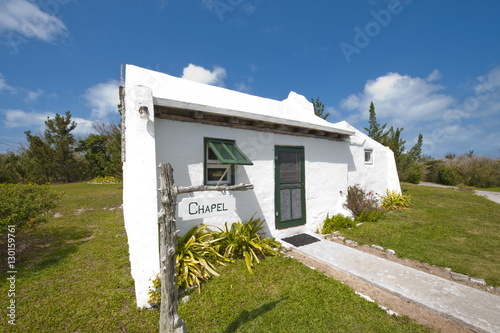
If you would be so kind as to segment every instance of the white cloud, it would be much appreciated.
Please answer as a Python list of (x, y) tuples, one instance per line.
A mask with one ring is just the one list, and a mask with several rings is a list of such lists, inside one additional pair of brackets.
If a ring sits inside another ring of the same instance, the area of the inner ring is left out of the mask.
[(25, 99), (25, 102), (30, 103), (35, 101), (41, 96), (46, 93), (41, 89), (37, 89), (36, 91), (28, 91), (27, 96)]
[(0, 91), (5, 90), (9, 91), (13, 91), (15, 89), (13, 88), (7, 84), (5, 77), (0, 73)]
[[(445, 110), (449, 108), (455, 101), (451, 96), (437, 93), (445, 87), (431, 83), (427, 80), (397, 73), (389, 73), (384, 76), (379, 77), (374, 80), (369, 80), (365, 85), (363, 92), (349, 96), (341, 102), (342, 108), (356, 112), (350, 116), (355, 120), (368, 119), (368, 110), (371, 100), (375, 104), (378, 119), (391, 119), (388, 122), (396, 126), (400, 126), (409, 122), (425, 120), (427, 121), (440, 118)], [(432, 76), (436, 79), (436, 73)]]
[(339, 111), (335, 108), (330, 106), (326, 106), (325, 109), (325, 115), (326, 113), (330, 113), (330, 114), (328, 118), (329, 119), (333, 122), (336, 122), (344, 120), (343, 118), (342, 120), (342, 115), (340, 111)]
[(43, 11), (35, 4), (26, 0), (0, 0), (0, 33), (12, 32), (18, 33), (27, 38), (33, 38), (48, 42), (54, 42), (56, 38), (67, 34), (67, 29), (63, 22), (55, 16), (48, 14)]
[(192, 65), (194, 64), (190, 64), (183, 69), (183, 74), (182, 78), (206, 84), (214, 85), (219, 86), (224, 86), (224, 80), (227, 76), (226, 71), (223, 67), (215, 66), (213, 70), (211, 71), (200, 66)]
[(467, 111), (469, 107), (471, 113), (475, 113), (476, 117), (490, 117), (494, 114), (500, 114), (500, 66), (496, 66), (484, 75), (476, 78), (476, 83), (473, 88), (474, 94), (464, 101), (464, 109)]
[(86, 100), (86, 104), (92, 108), (92, 117), (101, 120), (105, 120), (109, 118), (109, 116), (116, 115), (118, 114), (117, 107), (119, 103), (119, 82), (115, 80), (110, 80), (104, 83), (100, 83), (90, 87), (85, 91), (84, 97)]
[[(4, 126), (9, 129), (18, 128), (43, 132), (45, 129), (45, 121), (49, 118), (54, 118), (56, 114), (52, 112), (39, 112), (35, 111), (29, 112), (17, 109), (4, 110), (5, 115)], [(93, 122), (82, 118), (72, 116), (71, 120), (78, 124), (72, 133), (76, 135), (86, 135), (93, 132), (92, 127)]]
[(73, 132), (71, 132), (75, 135), (80, 135), (85, 136), (89, 134), (90, 133), (95, 132), (92, 127), (94, 121), (89, 120), (77, 117), (71, 117), (72, 121), (74, 121), (77, 125)]
[(247, 83), (243, 82), (240, 82), (235, 84), (235, 89), (238, 91), (245, 93), (249, 93), (253, 90), (252, 89)]
[(27, 112), (22, 110), (16, 109), (10, 109), (5, 111), (5, 117), (4, 124), (6, 128), (31, 128), (44, 129), (44, 123), (48, 117), (54, 117), (54, 113), (46, 112)]
[(405, 128), (403, 135), (407, 141), (406, 148), (411, 148), (413, 141), (420, 132), (424, 137), (424, 153), (436, 156), (443, 156), (448, 152), (461, 153), (473, 150), (479, 153), (491, 153), (498, 148), (500, 140), (500, 133), (497, 129), (500, 125), (500, 66), (496, 66), (484, 75), (477, 77), (470, 89), (469, 94), (459, 100), (447, 94), (443, 94), (444, 87), (434, 82), (442, 77), (438, 70), (434, 70), (426, 79), (395, 73), (390, 73), (372, 80), (367, 81), (362, 92), (350, 95), (341, 102), (342, 109), (351, 111), (347, 119), (350, 123), (356, 123), (359, 128), (368, 125), (368, 111), (370, 100), (374, 103), (379, 123), (387, 123), (391, 126), (401, 127)]
[(440, 72), (436, 69), (431, 73), (429, 74), (426, 80), (429, 82), (433, 82), (438, 80), (442, 78), (442, 76)]
[(251, 85), (253, 83), (254, 79), (251, 77), (245, 77), (244, 80), (239, 82), (235, 84), (235, 89), (238, 91), (245, 93), (252, 93), (253, 89)]

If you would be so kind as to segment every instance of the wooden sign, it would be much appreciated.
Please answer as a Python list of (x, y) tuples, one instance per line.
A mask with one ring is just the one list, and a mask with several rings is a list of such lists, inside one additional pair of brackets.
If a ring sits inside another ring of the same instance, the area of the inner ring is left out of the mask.
[(230, 195), (222, 195), (224, 196), (210, 197), (198, 197), (184, 198), (178, 205), (178, 215), (184, 220), (190, 220), (222, 215), (236, 211), (236, 202), (234, 197)]

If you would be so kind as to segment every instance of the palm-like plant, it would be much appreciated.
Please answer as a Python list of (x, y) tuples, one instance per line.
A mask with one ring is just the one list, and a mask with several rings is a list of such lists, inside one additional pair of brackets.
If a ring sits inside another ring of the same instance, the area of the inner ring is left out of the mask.
[(200, 287), (201, 281), (206, 280), (212, 275), (219, 275), (216, 270), (216, 266), (230, 261), (218, 253), (214, 244), (220, 240), (214, 237), (215, 233), (205, 231), (206, 225), (192, 227), (183, 237), (177, 237), (176, 266), (177, 283), (179, 288), (186, 289), (193, 286)]
[(272, 256), (281, 255), (281, 244), (273, 238), (268, 237), (262, 238), (262, 232), (264, 220), (251, 218), (248, 222), (234, 222), (229, 227), (226, 221), (223, 228), (219, 228), (219, 232), (215, 236), (219, 241), (216, 243), (217, 251), (226, 258), (233, 259), (240, 258), (244, 258), (249, 272), (253, 273), (254, 262), (259, 263), (261, 259), (268, 255)]
[(410, 196), (408, 195), (402, 195), (395, 191), (392, 191), (386, 190), (386, 194), (382, 199), (381, 207), (385, 210), (407, 209), (411, 207)]
[[(208, 279), (213, 275), (219, 276), (215, 267), (230, 262), (237, 258), (244, 258), (249, 272), (253, 273), (254, 262), (258, 263), (266, 256), (281, 255), (282, 245), (273, 238), (268, 237), (262, 238), (263, 221), (252, 218), (247, 222), (236, 222), (229, 226), (225, 223), (224, 228), (217, 231), (206, 231), (207, 225), (194, 226), (182, 237), (177, 236), (176, 267), (176, 281), (179, 288), (187, 289), (196, 285), (200, 291), (201, 282)], [(149, 304), (158, 305), (161, 299), (160, 289), (161, 283), (158, 275), (149, 291)]]

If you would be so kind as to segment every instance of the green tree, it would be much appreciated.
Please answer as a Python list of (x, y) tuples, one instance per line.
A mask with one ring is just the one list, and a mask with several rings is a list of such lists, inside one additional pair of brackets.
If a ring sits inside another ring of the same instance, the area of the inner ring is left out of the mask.
[(71, 120), (71, 114), (68, 110), (63, 117), (58, 114), (53, 118), (48, 118), (45, 122), (46, 129), (43, 135), (34, 135), (29, 131), (25, 132), (28, 143), (28, 147), (22, 147), (21, 158), (27, 166), (29, 171), (28, 180), (38, 183), (59, 182), (70, 182), (80, 180), (82, 176), (81, 167), (81, 161), (78, 157), (75, 150), (76, 141), (72, 132), (76, 127), (76, 123)]
[(77, 151), (83, 152), (87, 168), (92, 177), (97, 177), (112, 176), (118, 178), (122, 178), (121, 147), (121, 131), (119, 125), (99, 123), (95, 123), (92, 128), (99, 134), (91, 134), (86, 138), (80, 141), (78, 146)]
[(76, 150), (83, 153), (85, 161), (85, 169), (87, 170), (91, 177), (102, 177), (107, 176), (107, 167), (108, 161), (106, 151), (106, 136), (102, 135), (91, 134), (82, 140), (81, 139)]
[(387, 136), (387, 132), (384, 132), (387, 125), (387, 124), (382, 125), (382, 126), (377, 122), (375, 108), (373, 102), (370, 103), (369, 112), (369, 127), (364, 129), (368, 132), (367, 135), (378, 142), (384, 141), (386, 136)]
[(54, 176), (53, 163), (53, 153), (49, 146), (42, 136), (32, 135), (30, 130), (25, 132), (28, 143), (27, 149), (23, 147), (21, 157), (28, 169), (28, 180), (37, 183), (47, 183), (52, 181)]
[(405, 146), (406, 141), (401, 138), (401, 135), (404, 128), (398, 128), (394, 129), (391, 125), (390, 129), (383, 133), (381, 139), (378, 141), (382, 144), (390, 148), (394, 153), (396, 160), (402, 155), (405, 150)]
[(21, 155), (9, 152), (5, 154), (0, 154), (0, 183), (13, 183), (11, 184), (20, 183), (27, 183), (29, 170), (24, 159), (23, 159)]
[(122, 149), (121, 142), (122, 138), (121, 127), (122, 126), (114, 124), (98, 123), (94, 123), (93, 128), (98, 134), (106, 137), (105, 143), (105, 147), (107, 163), (107, 176), (113, 176), (118, 178), (122, 178), (122, 161), (121, 157)]
[(321, 118), (326, 120), (330, 115), (331, 114), (327, 112), (325, 115), (325, 107), (323, 103), (322, 101), (321, 103), (320, 97), (316, 97), (318, 98), (311, 98), (311, 101), (314, 107), (314, 109), (315, 115)]
[(77, 124), (71, 120), (71, 115), (70, 111), (67, 111), (64, 116), (57, 114), (53, 119), (49, 118), (45, 121), (46, 129), (44, 135), (46, 143), (48, 144), (52, 152), (53, 161), (52, 166), (55, 177), (58, 181), (71, 182), (79, 179), (79, 162), (76, 157), (75, 151), (76, 141), (73, 134), (71, 132), (76, 128)]
[(423, 158), (422, 154), (423, 136), (422, 134), (419, 134), (416, 144), (412, 147), (408, 153), (415, 161), (419, 161)]
[(400, 180), (414, 183), (418, 183), (422, 177), (423, 173), (423, 168), (418, 162), (422, 156), (423, 135), (419, 134), (417, 142), (408, 152), (405, 152), (405, 147), (406, 141), (402, 139), (402, 133), (405, 128), (395, 128), (392, 126), (386, 130), (387, 124), (380, 125), (377, 120), (374, 103), (371, 101), (369, 109), (369, 127), (363, 128), (367, 131), (368, 136), (385, 146), (389, 147), (393, 151)]

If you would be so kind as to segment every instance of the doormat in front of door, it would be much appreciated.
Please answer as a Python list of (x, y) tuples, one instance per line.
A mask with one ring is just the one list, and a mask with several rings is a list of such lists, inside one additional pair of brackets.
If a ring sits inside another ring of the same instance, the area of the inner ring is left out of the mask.
[(290, 237), (284, 238), (282, 240), (297, 247), (298, 247), (310, 244), (316, 242), (320, 241), (320, 240), (312, 236), (307, 234), (302, 233)]

